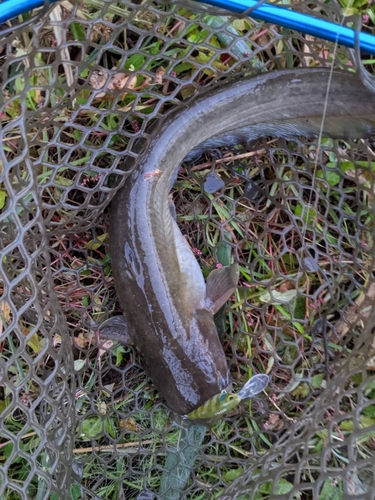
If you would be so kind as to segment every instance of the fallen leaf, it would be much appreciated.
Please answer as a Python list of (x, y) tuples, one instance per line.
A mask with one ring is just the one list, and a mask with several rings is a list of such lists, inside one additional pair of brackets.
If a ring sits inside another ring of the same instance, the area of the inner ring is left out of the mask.
[(108, 75), (107, 75), (103, 72), (99, 70), (94, 70), (96, 71), (93, 71), (89, 78), (89, 82), (91, 86), (95, 89), (99, 89), (104, 87), (108, 78)]
[(134, 88), (136, 84), (137, 80), (137, 77), (133, 74), (128, 75), (124, 73), (116, 73), (111, 79), (108, 85), (108, 89), (111, 90), (121, 90), (125, 88), (125, 87), (130, 90)]
[[(335, 331), (338, 336), (342, 339), (348, 332), (352, 328), (360, 322), (360, 321), (368, 318), (372, 309), (371, 310), (371, 306), (375, 299), (375, 283), (371, 283), (366, 292), (362, 292), (359, 296), (355, 301), (355, 303), (346, 310), (343, 316), (343, 318), (338, 321), (335, 326)], [(333, 332), (331, 331), (328, 337), (330, 339), (334, 338)]]
[(131, 91), (136, 86), (137, 80), (137, 76), (133, 74), (128, 74), (121, 72), (116, 73), (112, 76), (107, 84), (109, 74), (101, 70), (96, 70), (92, 72), (89, 78), (89, 82), (91, 86), (95, 89), (101, 89), (106, 87), (105, 92), (101, 92), (95, 95), (96, 99), (104, 97), (108, 91), (118, 90), (122, 90), (125, 88)]
[(0, 335), (3, 331), (3, 324), (5, 321), (5, 329), (11, 322), (11, 311), (9, 306), (7, 302), (3, 301), (0, 304)]
[(264, 429), (272, 431), (282, 429), (280, 428), (284, 427), (284, 423), (279, 414), (271, 413), (267, 421), (264, 425)]
[(125, 419), (125, 429), (129, 431), (135, 432), (139, 432), (141, 428), (139, 424), (137, 424), (133, 418), (129, 417)]
[(165, 68), (163, 67), (158, 67), (156, 70), (155, 79), (155, 83), (158, 84), (162, 84), (163, 82), (163, 78), (166, 72)]
[(80, 371), (84, 367), (86, 363), (86, 359), (76, 359), (78, 360), (74, 360), (74, 369), (76, 372)]

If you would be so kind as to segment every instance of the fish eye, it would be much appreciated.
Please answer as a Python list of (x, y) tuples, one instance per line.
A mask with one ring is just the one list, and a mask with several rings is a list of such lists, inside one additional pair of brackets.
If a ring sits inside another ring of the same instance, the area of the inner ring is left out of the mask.
[(229, 395), (228, 398), (228, 400), (233, 400), (234, 399), (234, 395)]

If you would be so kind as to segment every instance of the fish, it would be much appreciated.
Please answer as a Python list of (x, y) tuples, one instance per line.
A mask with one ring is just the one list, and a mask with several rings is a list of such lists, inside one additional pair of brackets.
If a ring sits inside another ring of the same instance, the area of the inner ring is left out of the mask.
[(269, 382), (269, 377), (265, 374), (257, 374), (252, 377), (237, 394), (235, 393), (227, 393), (223, 390), (221, 394), (216, 395), (207, 401), (200, 407), (189, 413), (186, 417), (190, 420), (210, 420), (214, 418), (222, 416), (238, 406), (241, 401), (252, 397), (264, 390)]
[[(225, 392), (231, 393), (231, 381), (225, 354), (214, 323), (214, 315), (230, 297), (237, 286), (240, 268), (236, 263), (212, 271), (205, 280), (197, 260), (178, 227), (168, 196), (183, 160), (191, 160), (209, 149), (238, 144), (261, 137), (275, 136), (290, 139), (302, 136), (347, 139), (365, 138), (375, 134), (375, 95), (363, 84), (355, 73), (320, 68), (316, 69), (305, 68), (264, 73), (256, 77), (239, 79), (210, 90), (169, 115), (153, 133), (145, 148), (144, 141), (139, 143), (137, 159), (127, 154), (122, 170), (128, 172), (125, 182), (112, 201), (109, 232), (109, 249), (116, 291), (123, 314), (110, 318), (99, 327), (101, 337), (135, 346), (140, 355), (142, 363), (167, 406), (178, 415), (190, 415), (212, 398)], [(331, 89), (327, 95), (328, 81)]]

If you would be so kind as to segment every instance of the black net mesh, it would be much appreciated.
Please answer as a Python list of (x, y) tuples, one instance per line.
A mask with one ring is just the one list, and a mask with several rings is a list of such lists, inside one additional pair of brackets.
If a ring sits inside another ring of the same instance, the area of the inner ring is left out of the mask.
[[(146, 375), (134, 349), (98, 338), (97, 325), (119, 311), (108, 252), (109, 203), (125, 181), (124, 158), (138, 156), (140, 137), (143, 152), (164, 116), (193, 100), (202, 90), (226, 80), (296, 67), (349, 68), (357, 64), (348, 49), (247, 17), (230, 18), (191, 3), (71, 1), (63, 3), (22, 16), (3, 24), (0, 48), (1, 79), (0, 250), (1, 329), (0, 400), (0, 497), (6, 499), (133, 499), (277, 498), (306, 499), (375, 498), (374, 461), (375, 415), (375, 346), (372, 337), (374, 321), (374, 143), (369, 140), (296, 139), (292, 141), (271, 137), (208, 153), (182, 166), (172, 192), (179, 226), (204, 270), (228, 264), (233, 256), (243, 269), (239, 286), (216, 320), (234, 383), (241, 385), (254, 373), (267, 373), (271, 380), (266, 392), (238, 407), (208, 429), (197, 425), (190, 429), (171, 413)], [(299, 10), (343, 23), (338, 4), (297, 4)], [(204, 181), (213, 169), (226, 185), (211, 195), (205, 191)], [(371, 16), (362, 20), (372, 29)]]

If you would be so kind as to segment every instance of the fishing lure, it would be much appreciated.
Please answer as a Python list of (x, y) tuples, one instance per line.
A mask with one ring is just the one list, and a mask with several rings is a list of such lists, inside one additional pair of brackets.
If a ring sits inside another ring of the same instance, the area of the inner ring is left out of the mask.
[(238, 394), (232, 393), (227, 393), (224, 391), (212, 397), (201, 406), (187, 415), (187, 418), (191, 420), (204, 420), (209, 419), (223, 415), (233, 409), (244, 399), (250, 398), (261, 392), (268, 385), (269, 377), (264, 374), (259, 374), (252, 377), (243, 387)]

